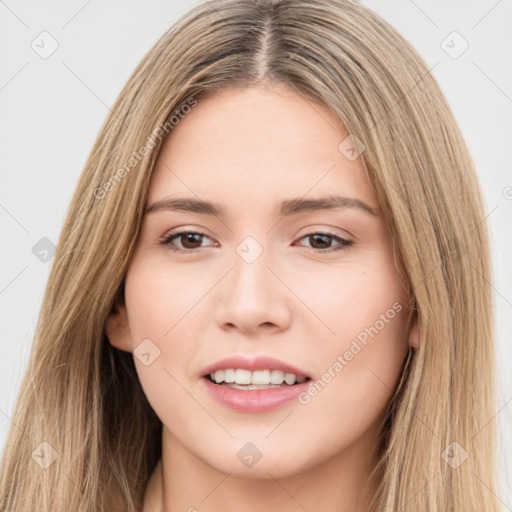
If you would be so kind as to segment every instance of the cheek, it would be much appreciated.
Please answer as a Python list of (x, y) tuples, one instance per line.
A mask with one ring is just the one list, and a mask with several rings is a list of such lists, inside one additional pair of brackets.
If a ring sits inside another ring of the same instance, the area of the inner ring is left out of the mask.
[(141, 384), (152, 407), (163, 420), (161, 412), (173, 410), (183, 393), (183, 389), (180, 385), (186, 380), (185, 366), (183, 362), (188, 361), (197, 349), (196, 342), (199, 338), (193, 331), (189, 313), (205, 292), (200, 286), (187, 286), (187, 277), (182, 273), (165, 271), (165, 266), (154, 260), (141, 261), (134, 259), (126, 276), (125, 289), (125, 297), (136, 368)]
[(322, 342), (316, 345), (315, 350), (320, 375), (316, 389), (302, 400), (305, 405), (314, 403), (326, 413), (343, 421), (344, 425), (355, 433), (368, 426), (384, 409), (395, 388), (408, 345), (406, 336), (407, 318), (407, 296), (401, 284), (392, 259), (376, 253), (359, 265), (347, 265), (322, 277), (323, 287), (315, 286), (313, 280), (305, 281), (302, 292), (308, 296), (311, 309), (319, 312), (319, 317), (331, 332), (322, 336)]
[(184, 326), (190, 327), (190, 318), (197, 310), (201, 310), (201, 302), (211, 287), (213, 276), (207, 276), (203, 279), (198, 279), (198, 272), (194, 265), (171, 267), (164, 254), (157, 257), (144, 257), (134, 259), (126, 276), (125, 292), (130, 328), (133, 339), (149, 338), (157, 340), (168, 345)]
[[(340, 265), (316, 265), (314, 269), (309, 268), (288, 276), (287, 282), (297, 295), (302, 298), (305, 305), (317, 318), (316, 327), (325, 342), (322, 346), (343, 350), (347, 349), (353, 339), (358, 338), (363, 342), (369, 337), (368, 330), (375, 331), (372, 327), (376, 326), (378, 331), (385, 331), (389, 334), (381, 337), (399, 338), (405, 327), (404, 318), (405, 314), (397, 314), (401, 310), (406, 311), (407, 298), (391, 257), (384, 249), (355, 256), (348, 257)], [(313, 324), (307, 321), (306, 327)]]
[(298, 398), (302, 408), (295, 416), (304, 431), (314, 432), (315, 439), (324, 447), (319, 452), (320, 456), (325, 454), (343, 450), (367, 432), (376, 439), (387, 408), (400, 377), (400, 371), (407, 348), (406, 339), (404, 335), (405, 321), (405, 308), (398, 312), (391, 308), (387, 323), (382, 320), (375, 322), (375, 315), (369, 315), (371, 322), (366, 329), (361, 329), (357, 322), (368, 316), (362, 313), (351, 320), (352, 332), (358, 332), (360, 337), (340, 334), (335, 341), (320, 347), (316, 357), (322, 362), (318, 366), (321, 373), (304, 395)]

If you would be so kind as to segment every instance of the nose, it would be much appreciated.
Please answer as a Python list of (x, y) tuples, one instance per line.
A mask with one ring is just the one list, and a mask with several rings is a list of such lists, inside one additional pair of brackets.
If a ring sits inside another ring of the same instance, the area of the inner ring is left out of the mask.
[(223, 281), (218, 298), (218, 304), (215, 315), (215, 320), (221, 328), (229, 330), (238, 330), (246, 334), (256, 335), (259, 331), (267, 333), (284, 331), (288, 328), (291, 320), (290, 300), (292, 294), (282, 281), (279, 270), (280, 266), (271, 260), (269, 256), (269, 251), (265, 250), (251, 263), (235, 252), (231, 260), (232, 264), (232, 269)]

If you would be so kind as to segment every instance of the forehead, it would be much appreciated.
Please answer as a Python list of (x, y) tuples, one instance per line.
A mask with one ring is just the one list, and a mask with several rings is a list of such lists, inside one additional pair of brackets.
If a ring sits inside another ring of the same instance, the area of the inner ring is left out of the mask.
[(334, 194), (352, 195), (375, 205), (375, 200), (360, 157), (352, 162), (338, 149), (339, 145), (349, 134), (336, 115), (326, 107), (310, 100), (285, 87), (272, 88), (224, 89), (199, 100), (197, 105), (174, 126), (163, 146), (153, 173), (147, 203), (171, 194), (176, 195), (184, 194), (213, 199), (219, 202), (248, 202), (252, 204), (292, 196)]

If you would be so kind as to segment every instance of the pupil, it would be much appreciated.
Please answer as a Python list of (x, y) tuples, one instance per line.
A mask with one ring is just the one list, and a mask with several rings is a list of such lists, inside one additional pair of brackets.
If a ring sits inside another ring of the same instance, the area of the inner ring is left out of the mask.
[[(320, 247), (328, 247), (329, 245), (329, 237), (328, 235), (318, 234), (316, 235), (311, 235), (310, 238), (313, 239), (317, 239), (318, 241), (318, 237), (322, 237), (325, 243), (322, 246), (322, 243), (320, 243)], [(313, 243), (312, 245), (314, 246), (315, 244)], [(327, 242), (326, 240), (327, 238)]]
[(195, 233), (191, 233), (189, 234), (183, 235), (183, 236), (187, 242), (183, 244), (185, 248), (195, 248), (195, 246), (191, 247), (190, 247), (186, 244), (191, 241), (192, 245), (194, 244), (194, 240), (191, 238), (196, 237), (196, 244), (197, 242), (197, 238), (199, 238), (202, 236), (200, 235)]

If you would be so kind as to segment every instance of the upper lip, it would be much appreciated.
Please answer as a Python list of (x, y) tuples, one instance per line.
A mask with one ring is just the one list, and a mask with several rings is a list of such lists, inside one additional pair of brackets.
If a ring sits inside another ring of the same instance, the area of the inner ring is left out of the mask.
[(298, 377), (303, 377), (310, 378), (308, 374), (294, 366), (272, 357), (264, 355), (260, 355), (255, 357), (250, 357), (242, 355), (234, 355), (222, 359), (204, 368), (201, 374), (203, 376), (207, 376), (218, 370), (231, 369), (244, 369), (252, 371), (263, 370), (280, 370), (286, 373), (291, 373)]

